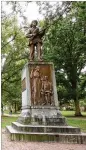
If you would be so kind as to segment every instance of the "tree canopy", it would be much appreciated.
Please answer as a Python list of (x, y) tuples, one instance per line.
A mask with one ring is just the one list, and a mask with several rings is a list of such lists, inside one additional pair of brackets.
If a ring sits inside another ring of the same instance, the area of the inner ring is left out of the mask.
[(21, 103), (21, 71), (23, 67), (23, 66), (27, 60), (28, 56), (27, 49), (27, 45), (24, 33), (20, 30), (17, 24), (17, 21), (15, 21), (15, 18), (8, 19), (8, 18), (4, 20), (3, 19), (2, 32), (2, 52), (1, 57), (2, 55), (2, 61), (5, 60), (3, 64), (2, 62), (2, 78), (1, 82), (2, 92), (2, 100), (5, 104), (8, 100), (8, 103), (13, 104), (14, 102), (18, 102), (19, 104), (19, 100)]
[[(44, 55), (46, 60), (53, 61), (55, 66), (56, 73), (57, 85), (58, 93), (60, 97), (58, 98), (64, 98), (64, 92), (65, 92), (66, 99), (73, 99), (75, 103), (75, 115), (79, 116), (80, 115), (81, 115), (79, 104), (79, 99), (81, 94), (80, 92), (80, 88), (82, 88), (82, 86), (80, 86), (81, 82), (81, 79), (83, 75), (82, 70), (86, 65), (86, 20), (86, 2), (71, 2), (70, 5), (66, 4), (67, 8), (66, 6), (65, 12), (63, 10), (63, 16), (62, 13), (58, 15), (58, 18), (52, 14), (53, 15), (53, 19), (51, 20), (51, 24), (47, 32), (44, 43)], [(86, 81), (84, 77), (84, 86)], [(48, 11), (50, 10), (46, 10), (46, 16)], [(45, 3), (45, 7), (47, 5), (49, 5)], [(65, 88), (65, 89), (63, 93), (64, 86)], [(57, 13), (59, 12), (56, 9)], [(64, 18), (64, 13), (65, 13), (65, 17)], [(45, 17), (49, 17), (51, 16), (47, 16)], [(69, 10), (68, 8), (69, 6)]]

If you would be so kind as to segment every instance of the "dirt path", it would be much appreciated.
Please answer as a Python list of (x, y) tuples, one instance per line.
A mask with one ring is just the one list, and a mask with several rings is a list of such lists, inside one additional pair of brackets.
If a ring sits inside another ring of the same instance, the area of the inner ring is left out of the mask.
[(82, 144), (65, 144), (55, 143), (49, 142), (51, 143), (44, 142), (46, 143), (40, 142), (41, 143), (37, 142), (20, 142), (10, 141), (10, 140), (5, 130), (3, 128), (2, 130), (2, 146), (1, 150), (86, 150), (86, 145)]

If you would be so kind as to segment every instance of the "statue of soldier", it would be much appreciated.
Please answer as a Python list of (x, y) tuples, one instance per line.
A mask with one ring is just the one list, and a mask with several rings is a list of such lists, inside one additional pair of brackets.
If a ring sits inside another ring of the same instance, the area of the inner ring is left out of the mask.
[(26, 36), (28, 39), (29, 37), (29, 41), (30, 55), (30, 61), (33, 61), (34, 59), (35, 49), (37, 51), (38, 61), (42, 61), (42, 57), (41, 59), (42, 54), (41, 50), (42, 44), (42, 38), (45, 32), (45, 28), (44, 30), (39, 30), (39, 28), (37, 26), (38, 23), (37, 20), (33, 20), (31, 24), (28, 32)]

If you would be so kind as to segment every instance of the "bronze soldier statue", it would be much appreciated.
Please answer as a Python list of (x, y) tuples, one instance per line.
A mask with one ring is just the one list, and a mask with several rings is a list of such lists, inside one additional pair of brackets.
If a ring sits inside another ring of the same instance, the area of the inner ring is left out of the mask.
[(33, 61), (34, 59), (35, 49), (37, 51), (38, 61), (42, 61), (42, 54), (41, 50), (42, 44), (42, 38), (45, 32), (45, 29), (41, 30), (39, 30), (39, 28), (37, 26), (38, 23), (37, 20), (33, 20), (30, 27), (28, 32), (26, 36), (28, 39), (29, 37), (29, 41), (30, 55), (30, 61)]

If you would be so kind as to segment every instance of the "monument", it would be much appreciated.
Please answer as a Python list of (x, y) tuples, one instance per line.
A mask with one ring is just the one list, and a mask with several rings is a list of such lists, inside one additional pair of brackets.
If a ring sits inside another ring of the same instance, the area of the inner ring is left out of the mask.
[[(81, 132), (79, 128), (75, 127), (68, 126), (66, 120), (62, 115), (59, 110), (58, 98), (57, 93), (56, 83), (55, 76), (54, 66), (52, 62), (47, 62), (42, 59), (42, 38), (44, 35), (45, 31), (44, 29), (40, 30), (37, 26), (37, 22), (36, 20), (32, 21), (32, 22), (26, 37), (29, 38), (29, 44), (30, 54), (29, 61), (24, 67), (22, 71), (22, 109), (21, 114), (16, 122), (13, 122), (11, 126), (7, 126), (7, 130), (9, 131), (11, 140), (30, 141), (55, 141), (65, 143), (85, 143), (86, 141), (86, 136), (82, 136)], [(36, 52), (37, 54), (37, 59), (36, 56)]]

